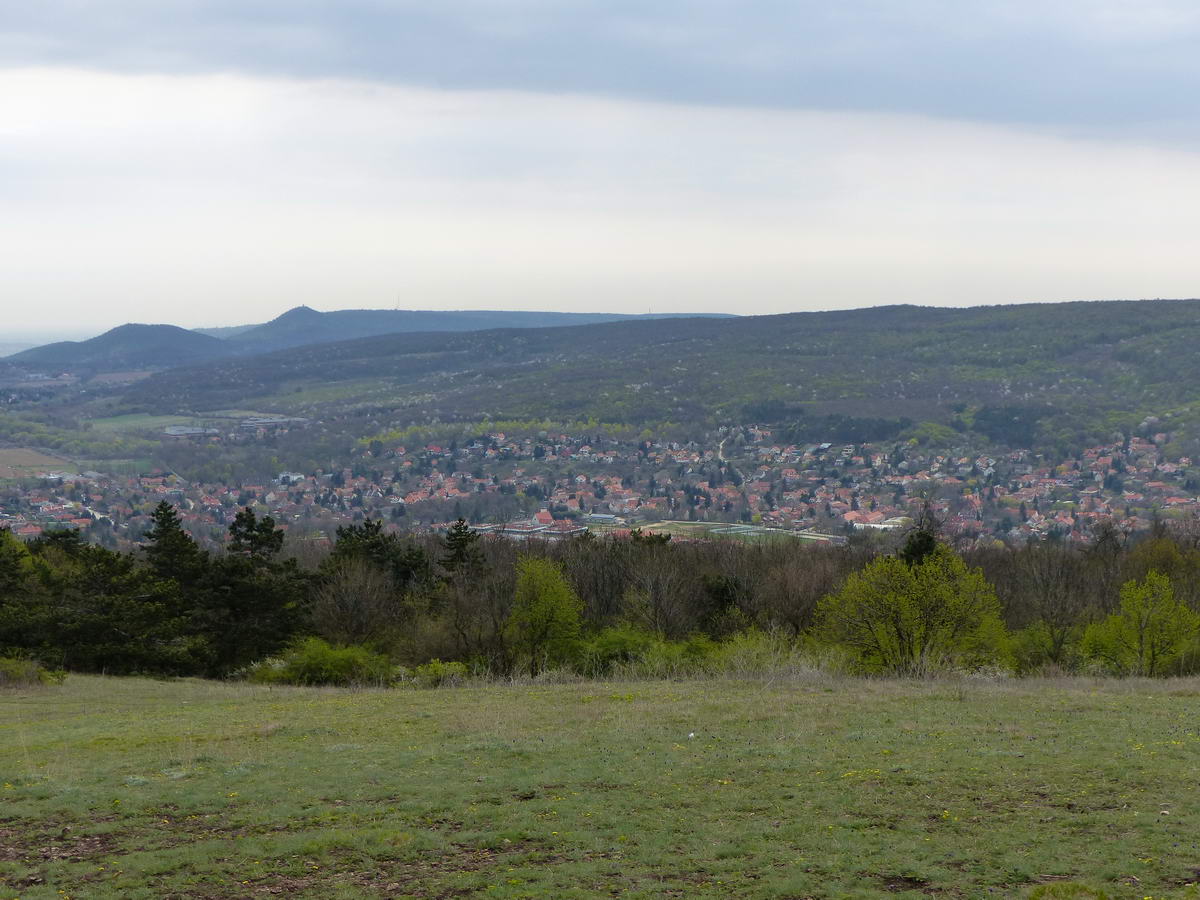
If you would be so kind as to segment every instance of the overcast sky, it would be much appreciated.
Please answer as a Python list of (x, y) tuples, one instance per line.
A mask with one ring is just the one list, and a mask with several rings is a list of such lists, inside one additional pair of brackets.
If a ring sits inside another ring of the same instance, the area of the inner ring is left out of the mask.
[(74, 330), (87, 334), (129, 320), (212, 326), (264, 320), (300, 302), (322, 309), (365, 307), (777, 312), (905, 302), (950, 305), (1074, 299), (1200, 295), (1200, 52), (1200, 4), (1178, 0), (943, 0), (653, 0), (41, 0), (0, 7), (0, 337)]

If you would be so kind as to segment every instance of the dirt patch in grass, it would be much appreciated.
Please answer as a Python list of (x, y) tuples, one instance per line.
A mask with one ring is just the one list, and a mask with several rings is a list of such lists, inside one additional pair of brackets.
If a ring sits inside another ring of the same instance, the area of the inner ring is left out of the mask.
[(47, 829), (45, 823), (30, 823), (26, 825), (0, 824), (0, 861), (22, 863), (26, 865), (35, 865), (42, 862), (64, 860), (80, 862), (111, 854), (117, 843), (114, 834), (89, 834), (77, 832), (69, 825), (58, 829)]
[[(268, 873), (255, 880), (250, 889), (254, 895), (277, 895), (298, 893), (309, 890), (327, 889), (332, 884), (340, 883), (377, 891), (384, 896), (416, 895), (431, 898), (447, 898), (474, 893), (470, 890), (439, 886), (437, 882), (451, 876), (474, 873), (505, 865), (513, 854), (527, 852), (537, 845), (521, 841), (500, 849), (474, 847), (454, 843), (447, 852), (423, 854), (417, 859), (379, 859), (371, 869), (339, 868), (335, 865), (314, 869), (312, 873), (298, 876)], [(551, 856), (537, 862), (550, 865), (567, 860)]]
[(544, 867), (567, 865), (581, 860), (614, 859), (618, 854), (604, 852), (573, 855), (554, 852), (540, 852), (538, 841), (514, 841), (500, 848), (483, 848), (454, 843), (449, 852), (424, 855), (418, 860), (386, 860), (379, 863), (376, 872), (355, 871), (344, 875), (352, 884), (384, 890), (385, 895), (416, 893), (433, 898), (446, 898), (474, 893), (473, 890), (436, 886), (437, 881), (449, 876), (487, 871), (511, 866), (515, 855), (528, 854), (523, 864)]
[(896, 893), (912, 891), (918, 891), (928, 894), (940, 893), (939, 889), (931, 887), (924, 879), (903, 875), (878, 874), (874, 876), (880, 883), (885, 891)]

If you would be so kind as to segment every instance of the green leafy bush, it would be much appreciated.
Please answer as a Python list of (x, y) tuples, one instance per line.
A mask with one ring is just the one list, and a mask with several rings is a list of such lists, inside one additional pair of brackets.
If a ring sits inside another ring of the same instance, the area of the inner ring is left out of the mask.
[(626, 665), (642, 661), (661, 641), (656, 635), (631, 625), (621, 625), (606, 628), (584, 641), (581, 647), (578, 664), (579, 671), (586, 676), (600, 676), (610, 673), (615, 665)]
[(382, 686), (391, 684), (394, 678), (393, 667), (387, 657), (360, 646), (336, 647), (319, 638), (309, 637), (294, 641), (280, 657), (263, 661), (252, 668), (249, 673), (250, 680), (260, 683), (302, 685)]
[(1054, 674), (1078, 671), (1083, 661), (1081, 650), (1082, 625), (1067, 630), (1067, 637), (1059, 651), (1055, 654), (1055, 636), (1046, 622), (1036, 622), (1011, 634), (1011, 650), (1017, 672), (1024, 675), (1033, 674)]
[(516, 588), (512, 608), (505, 625), (505, 631), (517, 660), (527, 668), (530, 676), (536, 676), (541, 668), (570, 662), (577, 657), (583, 604), (566, 577), (561, 566), (554, 561), (539, 557), (523, 556), (518, 559), (516, 567)]
[(585, 641), (576, 667), (580, 674), (589, 677), (613, 676), (623, 678), (673, 678), (709, 675), (724, 675), (753, 677), (841, 670), (844, 666), (835, 650), (825, 647), (815, 648), (811, 641), (796, 639), (780, 631), (744, 630), (718, 642), (700, 632), (679, 641), (668, 641), (651, 632), (629, 625), (621, 625), (604, 629)]
[(657, 645), (647, 659), (648, 664), (659, 669), (665, 674), (676, 673), (681, 674), (707, 671), (707, 664), (719, 645), (705, 634), (696, 633), (681, 641), (664, 641)]
[(994, 665), (1008, 660), (1008, 637), (1000, 616), (1000, 607), (993, 588), (978, 569), (971, 569), (946, 545), (939, 545), (914, 566), (897, 557), (880, 557), (847, 578), (840, 590), (822, 599), (817, 609), (818, 631), (827, 641), (853, 652), (862, 671), (902, 675), (925, 675), (940, 671)]
[(439, 659), (433, 659), (426, 663), (416, 666), (412, 674), (413, 679), (418, 685), (429, 688), (461, 684), (467, 679), (469, 673), (467, 667), (464, 663), (455, 661), (444, 662)]
[(750, 677), (810, 674), (820, 671), (837, 671), (845, 666), (836, 649), (828, 647), (816, 647), (811, 640), (797, 640), (782, 631), (766, 631), (752, 629), (738, 633), (708, 649), (703, 655), (703, 668), (713, 674)]
[(1169, 578), (1152, 569), (1142, 581), (1128, 581), (1122, 587), (1120, 609), (1103, 621), (1090, 626), (1084, 634), (1083, 652), (1113, 674), (1155, 677), (1174, 674), (1187, 674), (1200, 670), (1200, 653), (1196, 643), (1200, 635), (1200, 616), (1177, 598)]
[(67, 673), (57, 670), (49, 670), (34, 660), (10, 657), (0, 657), (0, 688), (16, 688), (55, 684), (61, 684), (65, 679)]

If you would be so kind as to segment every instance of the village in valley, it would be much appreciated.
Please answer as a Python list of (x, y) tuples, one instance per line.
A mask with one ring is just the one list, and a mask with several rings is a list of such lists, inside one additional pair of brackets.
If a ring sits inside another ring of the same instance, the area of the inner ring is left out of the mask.
[[(88, 539), (113, 547), (136, 547), (149, 526), (151, 509), (163, 499), (178, 507), (184, 524), (200, 541), (219, 547), (236, 512), (247, 505), (275, 519), (295, 541), (327, 542), (339, 526), (378, 518), (397, 531), (439, 531), (461, 516), (478, 530), (520, 539), (561, 539), (586, 533), (623, 534), (634, 528), (686, 538), (776, 536), (841, 543), (852, 535), (905, 528), (927, 506), (940, 518), (947, 536), (961, 543), (1001, 540), (1011, 543), (1050, 538), (1087, 543), (1098, 522), (1111, 522), (1129, 533), (1150, 527), (1154, 517), (1191, 518), (1200, 510), (1200, 487), (1190, 456), (1171, 456), (1170, 432), (1129, 435), (1117, 442), (1088, 448), (1075, 458), (1050, 459), (1025, 448), (992, 453), (934, 450), (915, 441), (879, 443), (785, 443), (767, 426), (723, 428), (706, 441), (672, 441), (614, 436), (603, 429), (541, 430), (520, 434), (484, 430), (467, 440), (390, 442), (378, 438), (357, 442), (341, 465), (313, 471), (284, 471), (235, 483), (199, 483), (162, 468), (118, 474), (96, 470), (28, 469), (0, 481), (0, 525), (27, 539), (57, 528), (78, 528)], [(169, 426), (160, 432), (162, 441), (222, 442), (219, 429)], [(250, 438), (274, 433), (260, 422)], [(271, 423), (304, 429), (304, 419)], [(247, 441), (245, 426), (227, 439)]]

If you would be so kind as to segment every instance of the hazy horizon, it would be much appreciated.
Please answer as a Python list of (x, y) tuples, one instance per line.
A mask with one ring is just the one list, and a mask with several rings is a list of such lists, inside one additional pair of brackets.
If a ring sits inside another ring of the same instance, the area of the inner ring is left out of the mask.
[[(6, 350), (7, 346), (20, 345), (30, 347), (65, 341), (80, 341), (89, 339), (121, 326), (130, 324), (153, 325), (169, 325), (200, 331), (223, 328), (253, 326), (263, 324), (290, 310), (281, 310), (261, 321), (190, 325), (169, 321), (148, 321), (144, 322), (116, 321), (96, 329), (12, 331), (0, 329), (0, 358), (18, 350)], [(942, 307), (966, 310), (998, 305), (1009, 306), (1028, 304), (1046, 305), (1050, 304), (1159, 301), (1177, 302), (1196, 301), (1200, 298), (1188, 297), (1171, 298), (1158, 297), (1154, 298), (1114, 298), (1110, 300), (1071, 299), (1044, 301), (1025, 301), (1009, 304), (965, 304), (960, 306)], [(554, 309), (550, 310), (490, 309), (482, 307), (478, 309), (447, 309), (436, 310), (422, 309), (400, 310), (416, 312), (552, 312), (575, 313), (605, 313), (609, 311)], [(867, 304), (859, 307), (837, 307), (829, 309), (796, 310), (791, 312), (813, 313), (854, 310), (866, 310), (899, 304)], [(697, 315), (721, 315), (734, 317), (787, 314), (782, 312), (744, 313), (714, 312), (698, 312)], [(349, 307), (322, 309), (311, 307), (321, 312), (356, 310), (386, 311), (397, 309), (393, 307)], [(937, 304), (912, 303), (903, 305), (939, 308)]]

